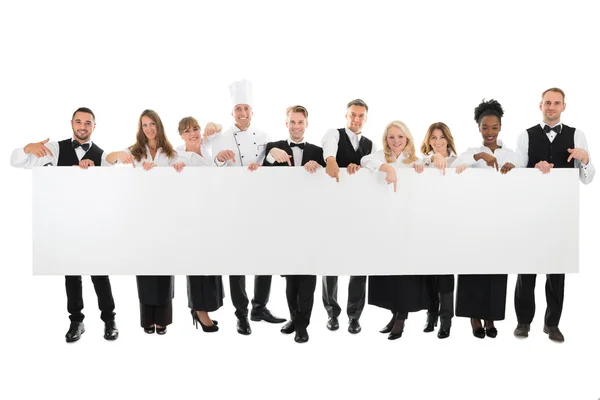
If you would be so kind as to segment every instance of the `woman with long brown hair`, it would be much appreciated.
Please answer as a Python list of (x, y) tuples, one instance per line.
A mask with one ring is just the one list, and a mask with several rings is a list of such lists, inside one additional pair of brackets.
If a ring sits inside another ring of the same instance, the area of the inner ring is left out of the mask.
[[(112, 153), (107, 156), (107, 161), (111, 163), (120, 162), (126, 164), (140, 165), (147, 171), (157, 166), (173, 166), (179, 173), (186, 163), (179, 160), (176, 152), (166, 136), (163, 124), (157, 113), (152, 110), (144, 110), (139, 119), (135, 144), (123, 151)], [(172, 323), (172, 300), (174, 296), (174, 276), (136, 276), (140, 307), (140, 323), (146, 333), (151, 334), (155, 332), (160, 335), (166, 334), (167, 326)]]
[[(437, 324), (439, 316), (440, 322), (440, 328), (437, 335), (440, 339), (446, 338), (450, 336), (451, 320), (454, 315), (454, 290), (455, 282), (454, 275), (426, 275), (426, 279), (428, 290), (428, 307), (426, 324), (424, 328), (424, 332), (432, 332)], [(419, 163), (415, 165), (415, 170), (420, 173), (427, 167), (432, 167), (440, 169), (445, 175), (445, 168), (451, 166), (457, 156), (453, 137), (449, 127), (444, 122), (437, 122), (430, 125), (420, 148), (421, 152), (424, 156)]]

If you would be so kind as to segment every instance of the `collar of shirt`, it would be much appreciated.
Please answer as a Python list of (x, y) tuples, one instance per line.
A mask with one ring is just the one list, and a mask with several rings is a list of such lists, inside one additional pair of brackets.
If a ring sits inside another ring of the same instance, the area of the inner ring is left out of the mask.
[(362, 133), (358, 134), (355, 133), (346, 127), (345, 128), (346, 133), (350, 139), (353, 143), (359, 143), (362, 136)]
[[(496, 139), (496, 143), (499, 147), (500, 148), (504, 148), (503, 143), (501, 139)], [(482, 149), (483, 147), (487, 148), (483, 143), (482, 141)]]
[[(543, 129), (546, 125), (548, 125), (543, 122), (541, 122), (540, 125), (542, 129)], [(551, 128), (555, 128), (554, 127), (562, 125), (562, 122), (558, 122), (560, 123), (553, 125), (555, 126), (551, 126)]]
[[(305, 139), (303, 139), (299, 142), (295, 142), (295, 143), (300, 144), (304, 143), (304, 144), (306, 143)], [(288, 145), (291, 146), (291, 143), (292, 141), (289, 137), (287, 140)]]
[[(457, 157), (457, 156), (453, 151), (449, 149), (449, 156), (445, 158)], [(434, 151), (432, 149), (428, 154), (427, 152), (427, 156), (432, 156), (434, 155)]]

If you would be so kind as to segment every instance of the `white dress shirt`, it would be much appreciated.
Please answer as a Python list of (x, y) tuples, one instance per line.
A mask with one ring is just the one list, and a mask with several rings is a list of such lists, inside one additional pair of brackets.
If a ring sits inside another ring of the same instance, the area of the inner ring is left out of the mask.
[[(379, 150), (363, 157), (362, 156), (361, 163), (362, 167), (370, 169), (374, 171), (379, 171), (380, 167), (384, 164), (388, 163), (386, 160), (384, 150)], [(401, 153), (401, 154), (391, 165), (398, 168), (412, 167), (414, 163), (403, 163), (406, 158), (405, 153)]]
[[(335, 158), (337, 154), (338, 149), (339, 137), (340, 132), (336, 129), (329, 129), (325, 134), (323, 138), (321, 143), (323, 150), (323, 159), (326, 161), (328, 157), (332, 156)], [(346, 126), (345, 131), (355, 151), (357, 151), (359, 147), (359, 143), (362, 136), (362, 134), (356, 134), (350, 130)], [(375, 149), (375, 145), (373, 144), (372, 153)]]
[[(223, 132), (217, 133), (211, 137), (207, 143), (207, 147), (209, 147), (213, 156), (213, 162), (218, 166), (248, 166), (252, 163), (257, 163), (262, 164), (265, 157), (266, 144), (270, 141), (268, 134), (250, 127), (246, 131), (242, 131), (234, 125)], [(235, 162), (229, 160), (223, 163), (217, 160), (217, 154), (223, 150), (232, 150), (235, 154)]]
[[(583, 132), (576, 128), (574, 135), (574, 144), (575, 148), (583, 148), (588, 154), (589, 161), (587, 165), (576, 159), (574, 161), (575, 168), (578, 168), (581, 182), (588, 185), (593, 179), (595, 174), (595, 169), (591, 161), (591, 157), (586, 138)], [(520, 168), (521, 167), (527, 167), (528, 161), (529, 136), (526, 130), (519, 135), (517, 145), (517, 155)], [(546, 134), (551, 144), (555, 138), (557, 133), (552, 130), (546, 133)], [(543, 128), (547, 125), (543, 122), (539, 124)], [(560, 123), (554, 126), (562, 124)]]
[[(418, 162), (418, 163), (423, 165), (426, 167), (434, 167), (434, 165), (432, 161), (431, 160), (433, 155), (435, 154), (433, 150), (426, 155), (421, 158)], [(457, 156), (452, 150), (448, 149), (449, 153), (449, 155), (446, 159), (446, 167), (450, 167), (457, 158)]]
[[(178, 162), (182, 162), (186, 165), (189, 165), (186, 159), (179, 160), (177, 152), (173, 158), (169, 158), (166, 154), (162, 153), (162, 148), (158, 148), (155, 155), (154, 159), (152, 158), (149, 146), (146, 144), (146, 157), (139, 162), (134, 160), (136, 166), (142, 166), (142, 162), (151, 162), (161, 167), (167, 166), (171, 166)], [(127, 147), (124, 151), (131, 154), (131, 150)], [(117, 162), (120, 163), (120, 161)]]
[(183, 162), (189, 166), (215, 166), (210, 157), (206, 157), (205, 151), (201, 150), (202, 156), (194, 152), (190, 152), (186, 151), (186, 146), (182, 145), (177, 148), (178, 162)]
[[(292, 141), (288, 137), (287, 142), (288, 144), (291, 148), (293, 155), (294, 162), (294, 166), (302, 166), (303, 149), (299, 147), (295, 146), (296, 147), (291, 147), (291, 146)], [(269, 154), (266, 155), (266, 160), (270, 163), (272, 164), (276, 162), (275, 158), (273, 157)], [(301, 141), (296, 143), (299, 144), (306, 144), (306, 141), (304, 139)], [(272, 148), (276, 148), (278, 147), (274, 147)], [(284, 149), (279, 149), (282, 150)]]
[(474, 155), (484, 152), (493, 156), (497, 159), (499, 170), (507, 163), (512, 163), (515, 167), (519, 167), (517, 155), (513, 150), (503, 146), (502, 140), (497, 139), (496, 144), (501, 147), (493, 151), (485, 146), (469, 148), (464, 152), (453, 162), (452, 167), (456, 167), (460, 165), (465, 165), (469, 167), (480, 168), (496, 168), (492, 166), (488, 166), (482, 158), (475, 162)]
[[(13, 167), (29, 169), (34, 167), (43, 166), (49, 164), (53, 166), (58, 166), (59, 150), (59, 143), (56, 141), (50, 141), (44, 145), (52, 152), (52, 156), (49, 155), (39, 158), (32, 154), (25, 154), (24, 148), (20, 148), (14, 149), (11, 155), (11, 164)], [(80, 146), (74, 150), (80, 162), (86, 153), (86, 151)], [(107, 152), (103, 152), (101, 156), (101, 166), (109, 166), (113, 165), (106, 161)], [(92, 140), (84, 143), (89, 143), (91, 148), (92, 144)]]

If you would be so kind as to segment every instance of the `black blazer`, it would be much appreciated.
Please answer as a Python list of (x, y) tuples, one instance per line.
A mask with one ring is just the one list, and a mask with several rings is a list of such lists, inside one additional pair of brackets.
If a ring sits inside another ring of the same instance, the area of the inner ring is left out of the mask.
[[(301, 164), (303, 166), (310, 161), (315, 161), (323, 167), (327, 167), (323, 159), (323, 151), (321, 147), (311, 144), (306, 142), (303, 152), (303, 156)], [(293, 153), (286, 139), (280, 141), (267, 143), (265, 159), (264, 158), (263, 166), (288, 166), (287, 162), (281, 163), (276, 162), (272, 164), (267, 161), (268, 154), (274, 147), (283, 150), (291, 156), (290, 161), (293, 167), (295, 163), (293, 157)]]

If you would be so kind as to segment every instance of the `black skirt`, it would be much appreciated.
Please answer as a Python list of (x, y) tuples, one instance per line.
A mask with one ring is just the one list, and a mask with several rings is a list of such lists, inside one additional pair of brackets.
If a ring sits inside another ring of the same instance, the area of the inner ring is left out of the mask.
[(507, 287), (507, 275), (459, 275), (458, 278), (456, 299), (456, 316), (498, 321), (505, 319), (505, 311)]
[(419, 275), (389, 275), (385, 276), (369, 276), (368, 281), (368, 304), (373, 305), (396, 312), (402, 313), (419, 311), (428, 307), (428, 297), (426, 277)]
[(157, 306), (166, 306), (174, 297), (174, 276), (136, 276), (139, 301), (143, 304)]
[(187, 276), (188, 305), (190, 309), (197, 311), (203, 311), (210, 312), (218, 310), (223, 304), (224, 293), (222, 280), (222, 276)]

